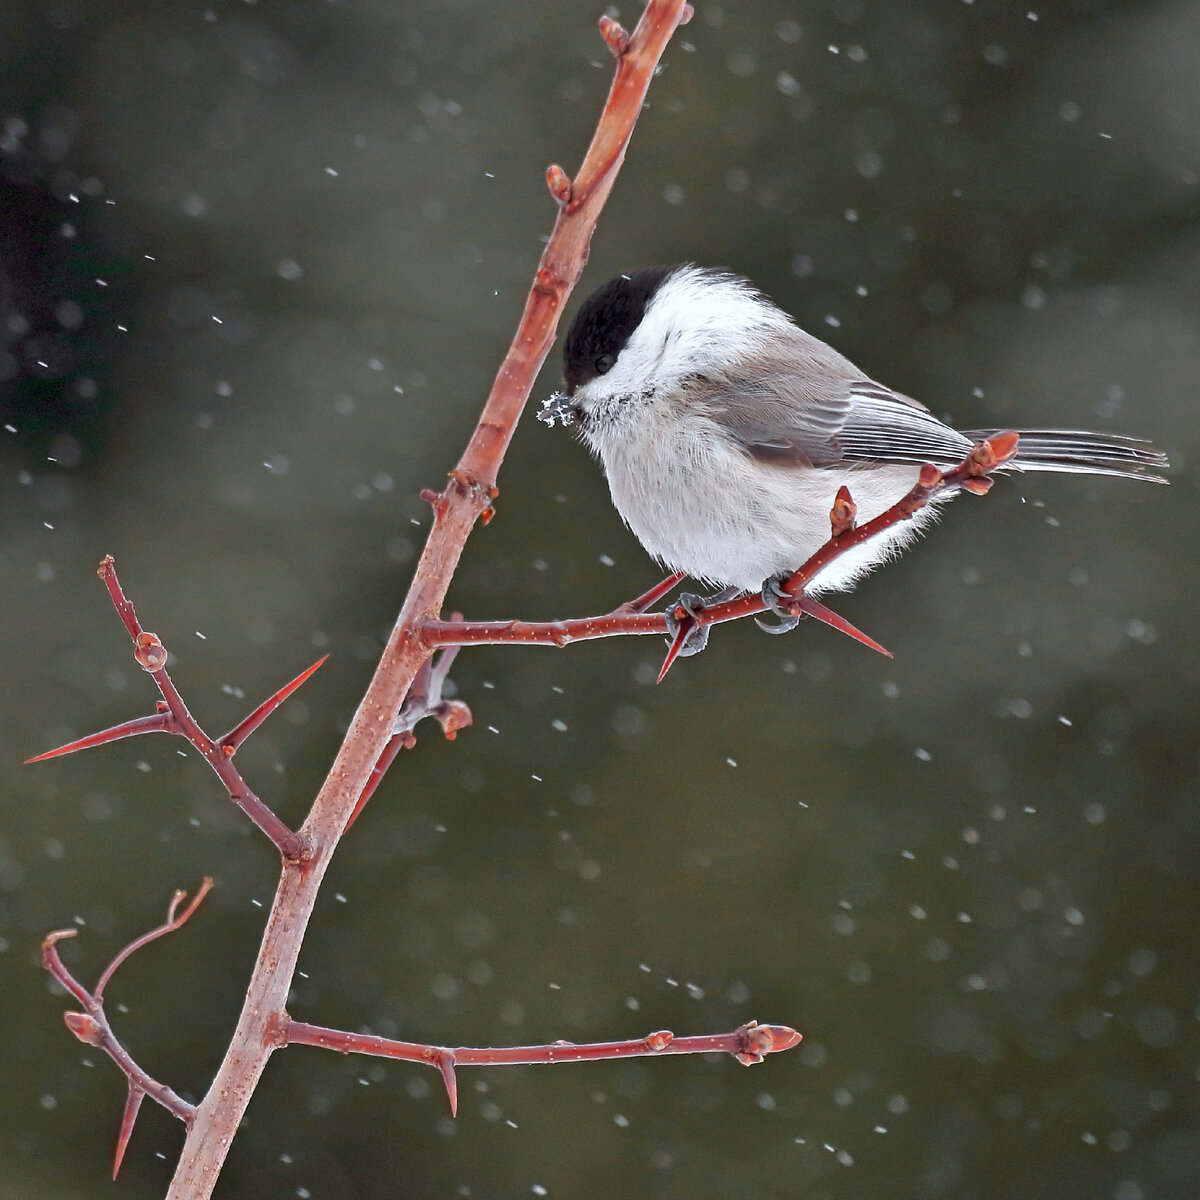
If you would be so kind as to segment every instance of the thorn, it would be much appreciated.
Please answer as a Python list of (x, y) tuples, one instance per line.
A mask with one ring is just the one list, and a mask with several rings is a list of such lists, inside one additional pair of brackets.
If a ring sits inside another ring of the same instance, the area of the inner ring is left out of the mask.
[(127, 737), (150, 732), (172, 732), (173, 719), (168, 712), (161, 712), (153, 715), (133, 719), (124, 723), (74, 741), (26, 760), (26, 763), (33, 763), (97, 746)]
[(344, 836), (354, 824), (400, 750), (411, 748), (417, 743), (411, 731), (403, 731), (393, 735), (381, 752), (342, 832)]
[(615, 58), (620, 58), (627, 52), (630, 42), (629, 35), (619, 23), (605, 13), (599, 20), (599, 27), (601, 34)]
[(154, 673), (160, 670), (167, 664), (167, 653), (161, 641), (156, 634), (144, 630), (136, 636), (134, 652), (136, 661), (147, 672)]
[(236, 726), (222, 737), (218, 739), (216, 744), (226, 757), (231, 757), (245, 740), (286, 700), (308, 680), (323, 664), (329, 656), (325, 655), (263, 702)]
[(848, 488), (844, 485), (839, 488), (832, 508), (830, 512), (831, 534), (834, 539), (852, 530), (855, 526), (857, 508)]
[(674, 638), (669, 648), (664, 662), (656, 680), (656, 684), (660, 684), (678, 656), (695, 624), (694, 619), (685, 613), (682, 618), (677, 617), (678, 627)]
[(146, 1093), (130, 1080), (115, 1151), (112, 1175), (114, 1181), (118, 1176), (142, 1101)]
[(642, 595), (621, 605), (616, 611), (641, 614), (647, 610), (665, 596), (687, 577), (683, 572), (674, 572)]
[(794, 603), (801, 611), (889, 658), (894, 657), (890, 651), (860, 630), (847, 620), (815, 599), (803, 594), (794, 598)]
[(453, 1052), (449, 1050), (443, 1050), (438, 1053), (436, 1062), (444, 1083), (449, 1101), (452, 1118), (457, 1116), (457, 1091), (455, 1069), (455, 1060)]
[(572, 199), (573, 191), (573, 185), (565, 170), (558, 164), (552, 164), (547, 168), (546, 175), (547, 185), (551, 195), (560, 208), (568, 205)]

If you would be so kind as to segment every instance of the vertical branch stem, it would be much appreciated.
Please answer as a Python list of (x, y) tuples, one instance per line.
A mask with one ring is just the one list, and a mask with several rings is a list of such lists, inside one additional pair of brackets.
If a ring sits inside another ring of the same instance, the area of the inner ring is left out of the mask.
[(304, 935), (328, 862), (391, 731), (404, 697), (431, 649), (419, 634), (422, 621), (438, 614), (472, 526), (489, 504), (499, 468), (535, 378), (554, 341), (560, 312), (585, 264), (596, 221), (615, 179), (655, 68), (677, 25), (691, 12), (683, 0), (650, 0), (633, 34), (618, 46), (616, 75), (589, 151), (573, 186), (553, 188), (561, 209), (543, 254), (514, 341), (498, 373), (477, 426), (446, 488), (434, 501), (435, 519), (410, 589), (379, 664), (330, 771), (300, 832), (312, 854), (305, 862), (285, 861), (236, 1031), (208, 1094), (196, 1109), (167, 1200), (203, 1200), (211, 1194), (236, 1131), (270, 1055), (282, 1042), (286, 1000)]

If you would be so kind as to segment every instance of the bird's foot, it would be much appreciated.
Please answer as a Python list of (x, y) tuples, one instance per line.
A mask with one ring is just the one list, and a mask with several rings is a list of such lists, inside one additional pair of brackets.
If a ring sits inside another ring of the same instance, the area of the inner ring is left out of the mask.
[(762, 598), (765, 609), (780, 619), (774, 624), (767, 623), (756, 617), (755, 622), (763, 631), (773, 635), (779, 635), (792, 631), (799, 623), (803, 614), (798, 607), (796, 598), (784, 590), (782, 585), (790, 578), (789, 573), (768, 578), (764, 583), (762, 589)]
[(727, 601), (738, 594), (738, 589), (729, 588), (708, 597), (702, 597), (693, 593), (682, 592), (666, 611), (667, 639), (672, 648), (680, 640), (679, 648), (673, 657), (689, 657), (699, 653), (706, 648), (709, 635), (709, 626), (699, 622), (699, 616), (706, 607)]

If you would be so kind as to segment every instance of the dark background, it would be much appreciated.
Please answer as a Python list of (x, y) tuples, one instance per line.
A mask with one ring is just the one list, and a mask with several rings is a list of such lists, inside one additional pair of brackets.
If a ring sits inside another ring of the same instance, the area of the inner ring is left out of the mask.
[[(1172, 488), (1076, 478), (1005, 478), (986, 501), (962, 498), (918, 549), (839, 604), (897, 655), (891, 662), (811, 624), (783, 640), (729, 627), (657, 688), (658, 639), (464, 653), (453, 675), (478, 724), (452, 745), (425, 730), (341, 849), (308, 936), (292, 1012), (299, 1018), (454, 1046), (726, 1030), (752, 1017), (800, 1027), (804, 1048), (749, 1071), (722, 1057), (464, 1072), (455, 1124), (431, 1070), (294, 1049), (272, 1060), (218, 1189), (226, 1197), (867, 1197), (1171, 1200), (1200, 1190), (1196, 590), (1200, 231), (1200, 4), (946, 0), (705, 3), (671, 48), (596, 238), (584, 289), (621, 269), (688, 258), (738, 268), (871, 373), (969, 427), (1009, 423), (1110, 429), (1152, 436), (1172, 453)], [(154, 1197), (164, 1191), (183, 1131), (147, 1104), (116, 1192), (106, 1178), (124, 1081), (67, 1033), (37, 955), (46, 930), (78, 924), (68, 957), (89, 984), (119, 945), (159, 920), (172, 890), (214, 873), (219, 886), (192, 926), (133, 960), (109, 991), (116, 1026), (145, 1067), (189, 1096), (202, 1095), (231, 1031), (277, 873), (272, 853), (181, 743), (149, 738), (30, 768), (21, 758), (151, 709), (154, 697), (92, 572), (112, 552), (145, 621), (175, 653), (175, 680), (213, 734), (324, 652), (330, 663), (241, 753), (243, 771), (290, 824), (303, 819), (397, 610), (429, 520), (417, 490), (439, 484), (461, 450), (509, 338), (553, 211), (542, 182), (547, 162), (578, 165), (611, 73), (590, 2), (204, 3), (10, 0), (0, 10), (0, 496), (3, 823), (0, 827), (0, 1196)], [(525, 418), (503, 473), (498, 519), (470, 540), (449, 601), (473, 617), (561, 617), (605, 610), (658, 577), (609, 504), (600, 472), (569, 437)]]

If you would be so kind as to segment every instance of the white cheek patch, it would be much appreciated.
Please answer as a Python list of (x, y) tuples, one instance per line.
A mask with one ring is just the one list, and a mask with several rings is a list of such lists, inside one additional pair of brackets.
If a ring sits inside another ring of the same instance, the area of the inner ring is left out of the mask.
[(614, 369), (639, 373), (661, 387), (675, 385), (687, 375), (715, 371), (728, 365), (730, 357), (756, 352), (774, 336), (795, 331), (788, 316), (756, 294), (749, 286), (731, 276), (718, 275), (687, 266), (668, 278), (648, 304), (643, 320), (630, 338)]

